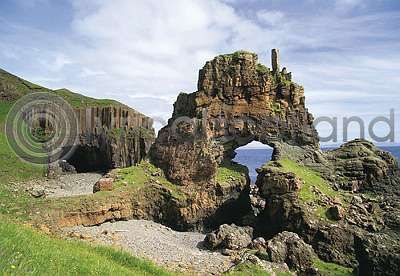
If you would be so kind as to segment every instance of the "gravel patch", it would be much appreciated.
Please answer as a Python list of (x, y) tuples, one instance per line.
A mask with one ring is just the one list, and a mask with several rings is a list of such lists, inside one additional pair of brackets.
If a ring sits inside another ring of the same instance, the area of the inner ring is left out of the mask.
[(30, 181), (24, 185), (27, 185), (27, 190), (36, 191), (38, 190), (43, 192), (47, 197), (51, 198), (55, 198), (73, 196), (91, 194), (93, 193), (93, 185), (102, 177), (102, 173), (77, 173), (75, 174), (68, 174), (62, 175), (54, 179), (36, 180)]
[(65, 234), (71, 237), (76, 237), (93, 241), (108, 245), (115, 245), (123, 248), (130, 252), (136, 256), (149, 259), (162, 266), (172, 270), (187, 272), (196, 272), (196, 274), (219, 274), (229, 269), (233, 264), (228, 256), (225, 256), (218, 252), (212, 252), (202, 248), (202, 242), (205, 236), (204, 234), (193, 232), (178, 232), (155, 222), (142, 220), (132, 220), (128, 221), (120, 221), (112, 223), (108, 222), (98, 226), (87, 227), (79, 226), (64, 228)]

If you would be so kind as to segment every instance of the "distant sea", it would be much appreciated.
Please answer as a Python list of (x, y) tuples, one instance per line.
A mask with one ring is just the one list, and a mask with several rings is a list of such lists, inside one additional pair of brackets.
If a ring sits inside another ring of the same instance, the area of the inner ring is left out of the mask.
[[(261, 149), (251, 148), (240, 148), (236, 150), (237, 155), (235, 156), (234, 161), (246, 166), (249, 168), (249, 174), (252, 182), (255, 183), (257, 175), (256, 168), (260, 167), (264, 164), (271, 159), (272, 149), (265, 148)], [(397, 159), (400, 163), (400, 146), (382, 146), (378, 147), (393, 154)], [(329, 150), (334, 149), (334, 147), (322, 147), (322, 150)]]

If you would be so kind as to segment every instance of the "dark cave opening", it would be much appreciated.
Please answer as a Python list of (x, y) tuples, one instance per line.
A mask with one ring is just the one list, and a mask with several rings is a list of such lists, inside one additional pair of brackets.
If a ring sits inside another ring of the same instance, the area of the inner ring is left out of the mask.
[(95, 172), (104, 172), (108, 171), (111, 167), (110, 161), (105, 152), (96, 147), (78, 146), (72, 155), (68, 160), (68, 163), (75, 167), (75, 168), (78, 173)]

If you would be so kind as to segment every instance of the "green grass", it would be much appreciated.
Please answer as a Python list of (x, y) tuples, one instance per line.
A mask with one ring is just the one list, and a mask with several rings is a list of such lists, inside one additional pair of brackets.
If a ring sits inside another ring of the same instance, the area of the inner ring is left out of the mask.
[(241, 263), (235, 266), (234, 269), (227, 273), (225, 274), (227, 275), (238, 276), (243, 275), (262, 276), (269, 276), (270, 274), (261, 267), (254, 264), (249, 263), (245, 262), (246, 263)]
[(34, 91), (51, 91), (48, 89), (40, 86), (20, 78), (5, 71), (1, 69), (0, 70), (0, 83), (5, 83), (7, 88), (8, 93), (15, 99), (22, 96)]
[[(6, 136), (3, 130), (4, 128), (4, 122), (7, 114), (13, 103), (0, 101), (0, 214), (8, 214), (18, 218), (26, 219), (27, 214), (33, 199), (20, 189), (18, 189), (17, 183), (32, 179), (38, 179), (44, 177), (45, 169), (43, 166), (35, 165), (25, 162), (18, 158), (9, 146), (6, 139)], [(15, 183), (14, 188), (19, 191), (12, 190), (10, 186), (11, 183)]]
[(283, 109), (282, 109), (280, 104), (275, 102), (269, 102), (268, 105), (269, 103), (269, 108), (271, 111), (273, 115), (282, 113), (283, 111)]
[(238, 180), (247, 176), (248, 174), (248, 169), (247, 167), (240, 164), (234, 163), (233, 163), (229, 165), (222, 165), (218, 168), (217, 172), (216, 181), (221, 184), (227, 183), (233, 180)]
[(106, 99), (96, 99), (89, 97), (76, 93), (73, 92), (66, 89), (61, 89), (57, 90), (54, 90), (55, 93), (63, 98), (75, 108), (94, 107), (119, 106), (124, 106), (124, 105), (114, 100)]
[(0, 271), (5, 275), (23, 275), (27, 274), (36, 275), (173, 275), (173, 274), (155, 266), (154, 264), (134, 257), (126, 252), (109, 247), (99, 246), (94, 246), (78, 241), (69, 241), (56, 238), (52, 238), (36, 231), (26, 226), (15, 224), (0, 217)]
[(305, 202), (309, 202), (318, 200), (318, 196), (311, 190), (313, 185), (326, 195), (333, 198), (337, 196), (341, 196), (339, 192), (335, 191), (327, 181), (321, 177), (319, 173), (307, 167), (301, 165), (291, 160), (286, 159), (278, 161), (282, 166), (284, 171), (288, 172), (292, 172), (296, 175), (303, 180), (303, 184), (300, 190), (299, 195), (300, 199)]
[(124, 106), (124, 105), (114, 100), (106, 99), (96, 99), (89, 97), (64, 89), (52, 90), (30, 82), (0, 69), (0, 83), (3, 83), (7, 85), (8, 92), (16, 98), (18, 98), (32, 92), (53, 92), (62, 97), (74, 107), (77, 108), (104, 106)]
[(338, 265), (339, 264), (325, 262), (317, 258), (318, 259), (315, 259), (313, 263), (313, 267), (317, 268), (322, 275), (339, 276), (347, 276), (354, 275), (353, 273), (353, 269)]
[(181, 200), (186, 198), (185, 194), (181, 190), (180, 192), (180, 187), (172, 183), (166, 179), (161, 169), (156, 167), (148, 161), (144, 160), (138, 165), (120, 169), (118, 169), (118, 178), (115, 184), (115, 188), (122, 187), (126, 184), (130, 187), (139, 188), (143, 187), (148, 182), (155, 183), (157, 182), (161, 185), (169, 190), (171, 196)]
[(261, 73), (262, 74), (268, 74), (270, 73), (270, 69), (264, 65), (259, 63), (260, 64), (257, 64), (256, 68), (257, 72)]

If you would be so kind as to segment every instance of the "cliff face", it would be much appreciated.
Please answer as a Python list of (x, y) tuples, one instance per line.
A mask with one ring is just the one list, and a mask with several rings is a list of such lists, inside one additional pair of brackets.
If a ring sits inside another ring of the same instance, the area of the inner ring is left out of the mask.
[[(141, 161), (147, 154), (151, 145), (154, 140), (154, 132), (152, 119), (118, 102), (111, 100), (98, 100), (75, 93), (65, 89), (55, 90), (51, 90), (29, 82), (0, 69), (0, 101), (12, 103), (24, 96), (34, 92), (44, 92), (53, 93), (61, 97), (70, 104), (74, 111), (77, 120), (79, 141), (75, 151), (68, 161), (76, 167), (77, 171), (105, 170), (111, 168), (131, 166)], [(47, 122), (40, 122), (41, 126), (47, 126)]]
[(76, 118), (78, 119), (79, 133), (79, 146), (68, 162), (73, 165), (80, 171), (84, 171), (100, 169), (106, 170), (111, 168), (126, 167), (134, 165), (141, 161), (147, 154), (151, 145), (154, 140), (154, 131), (152, 127), (153, 122), (152, 119), (130, 108), (121, 106), (114, 107), (92, 107), (81, 109), (75, 109)]
[(234, 150), (253, 141), (259, 141), (275, 148), (279, 143), (304, 147), (318, 147), (318, 140), (317, 133), (312, 124), (313, 118), (305, 107), (304, 94), (304, 88), (291, 81), (291, 73), (287, 73), (285, 68), (280, 71), (278, 51), (273, 50), (273, 66), (272, 70), (258, 63), (256, 54), (245, 52), (236, 52), (232, 54), (219, 56), (206, 63), (199, 73), (198, 91), (190, 94), (180, 94), (174, 106), (174, 113), (167, 126), (161, 130), (152, 150), (153, 161), (165, 170), (168, 177), (174, 182), (185, 185), (195, 182), (208, 182), (214, 177), (218, 166), (222, 161), (229, 162), (234, 156)]

